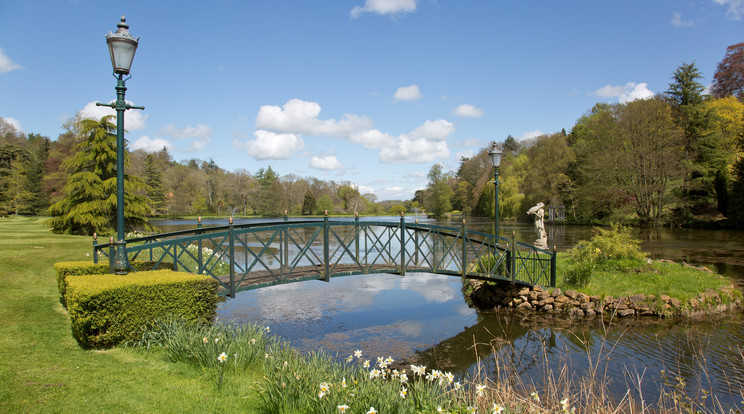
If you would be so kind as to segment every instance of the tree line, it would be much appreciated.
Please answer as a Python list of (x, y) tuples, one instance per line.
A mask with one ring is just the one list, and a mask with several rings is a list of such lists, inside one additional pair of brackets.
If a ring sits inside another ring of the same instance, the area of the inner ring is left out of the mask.
[[(668, 89), (654, 98), (619, 104), (598, 103), (578, 119), (569, 132), (563, 131), (520, 142), (510, 136), (498, 144), (503, 152), (499, 173), (499, 217), (522, 218), (528, 208), (538, 202), (565, 207), (568, 218), (578, 221), (634, 221), (640, 223), (674, 222), (681, 223), (703, 218), (727, 218), (732, 226), (743, 226), (744, 220), (744, 43), (729, 46), (714, 75), (710, 95), (705, 94), (701, 75), (695, 63), (682, 63), (674, 72)], [(253, 173), (243, 169), (228, 172), (211, 160), (192, 159), (176, 162), (165, 147), (160, 152), (125, 151), (125, 215), (128, 229), (147, 227), (148, 217), (159, 215), (262, 215), (271, 216), (324, 214), (398, 214), (404, 211), (422, 211), (438, 217), (456, 210), (465, 215), (494, 217), (493, 170), (485, 147), (473, 156), (462, 158), (456, 171), (445, 171), (439, 163), (429, 169), (427, 188), (416, 191), (413, 200), (378, 201), (373, 194), (361, 194), (357, 186), (347, 181), (328, 181), (291, 174), (279, 176), (269, 165)], [(51, 214), (50, 224), (55, 231), (75, 234), (114, 233), (116, 204), (115, 190), (116, 140), (113, 116), (98, 120), (72, 119), (63, 124), (63, 133), (54, 141), (34, 133), (24, 134), (0, 117), (0, 214)]]
[[(503, 152), (499, 173), (499, 217), (524, 218), (528, 208), (539, 202), (554, 206), (563, 206), (569, 218), (579, 222), (606, 221), (634, 222), (638, 224), (661, 223), (687, 223), (698, 220), (720, 220), (733, 226), (744, 226), (744, 43), (728, 46), (726, 55), (715, 71), (710, 95), (705, 94), (701, 75), (694, 62), (681, 64), (674, 72), (668, 90), (652, 98), (617, 104), (598, 103), (577, 120), (569, 132), (563, 131), (520, 142), (510, 136), (498, 144)], [(441, 165), (434, 165), (429, 172), (427, 189), (417, 192), (414, 200), (437, 216), (456, 209), (464, 214), (494, 217), (493, 172), (486, 147), (473, 156), (461, 158), (457, 171), (444, 172)]]
[[(254, 174), (242, 168), (231, 172), (220, 167), (212, 160), (193, 159), (176, 162), (164, 147), (160, 152), (148, 153), (142, 150), (125, 151), (125, 214), (127, 229), (148, 228), (148, 217), (156, 216), (213, 215), (259, 215), (270, 216), (295, 215), (349, 214), (397, 214), (410, 208), (411, 201), (389, 200), (378, 201), (373, 193), (360, 193), (358, 186), (348, 181), (329, 181), (289, 174), (281, 176), (269, 166), (259, 168)], [(99, 120), (73, 118), (63, 125), (64, 132), (54, 141), (34, 133), (25, 134), (16, 130), (11, 124), (0, 118), (0, 215), (15, 214), (47, 214), (53, 216), (49, 223), (55, 231), (76, 234), (112, 234), (116, 226), (116, 135), (115, 116), (106, 116)]]

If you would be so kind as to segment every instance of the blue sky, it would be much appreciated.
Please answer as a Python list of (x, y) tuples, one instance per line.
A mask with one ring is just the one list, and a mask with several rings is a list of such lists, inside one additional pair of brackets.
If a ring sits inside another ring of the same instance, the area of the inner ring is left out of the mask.
[(166, 144), (176, 160), (210, 158), (227, 170), (245, 169), (252, 173), (270, 164), (278, 173), (350, 181), (381, 199), (407, 199), (426, 184), (426, 174), (435, 161), (455, 170), (461, 156), (469, 156), (492, 140), (502, 141), (510, 134), (519, 139), (570, 129), (578, 118), (598, 102), (617, 102), (647, 97), (666, 90), (674, 70), (682, 63), (695, 61), (707, 87), (727, 46), (744, 41), (744, 0), (512, 1), (479, 0), (215, 1), (32, 1), (0, 0), (0, 116), (24, 130), (57, 139), (64, 121), (78, 113), (93, 117), (105, 114), (92, 103), (116, 99), (105, 37), (125, 13), (132, 35), (141, 38), (128, 83), (127, 100), (147, 110), (126, 112), (129, 146), (154, 151)]

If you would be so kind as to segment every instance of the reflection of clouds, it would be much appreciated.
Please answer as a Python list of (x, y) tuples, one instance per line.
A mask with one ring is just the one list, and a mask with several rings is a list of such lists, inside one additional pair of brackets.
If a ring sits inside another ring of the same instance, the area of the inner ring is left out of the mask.
[(416, 337), (420, 336), (422, 332), (424, 327), (423, 323), (416, 321), (402, 321), (404, 322), (399, 322), (394, 325), (395, 330), (405, 335), (412, 337)]
[(465, 316), (469, 316), (475, 313), (474, 309), (470, 308), (467, 304), (463, 302), (464, 303), (458, 303), (454, 305), (453, 304), (453, 308), (454, 312), (460, 315)]
[[(336, 314), (344, 312), (352, 312), (372, 307), (379, 295), (385, 295), (397, 290), (408, 290), (416, 293), (428, 303), (445, 303), (455, 300), (459, 294), (458, 283), (453, 283), (453, 277), (424, 273), (414, 273), (403, 277), (390, 274), (374, 274), (334, 278), (328, 283), (317, 281), (306, 281), (272, 286), (238, 294), (236, 299), (232, 299), (221, 306), (221, 311), (227, 313), (227, 318), (246, 321), (259, 320), (269, 322), (297, 322), (319, 320), (325, 318), (331, 318)], [(421, 328), (411, 325), (402, 327), (418, 337)], [(469, 308), (463, 304), (455, 310), (462, 315), (468, 315)]]
[(427, 273), (415, 273), (401, 278), (400, 288), (411, 290), (419, 294), (426, 299), (427, 302), (444, 303), (453, 300), (459, 291), (452, 286), (452, 277)]

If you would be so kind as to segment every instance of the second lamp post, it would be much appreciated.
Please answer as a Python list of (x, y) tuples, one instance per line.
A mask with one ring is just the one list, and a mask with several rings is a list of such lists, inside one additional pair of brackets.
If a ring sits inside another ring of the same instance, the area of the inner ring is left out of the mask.
[(494, 214), (494, 234), (498, 240), (499, 234), (499, 211), (498, 188), (498, 171), (500, 163), (502, 152), (498, 148), (496, 142), (494, 141), (488, 151), (489, 156), (490, 156), (494, 172), (494, 191), (495, 195)]

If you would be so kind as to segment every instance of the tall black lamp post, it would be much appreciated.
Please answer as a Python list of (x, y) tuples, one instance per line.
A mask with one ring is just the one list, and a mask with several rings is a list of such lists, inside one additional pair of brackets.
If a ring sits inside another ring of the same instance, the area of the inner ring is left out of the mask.
[(494, 214), (494, 234), (498, 239), (499, 235), (499, 213), (498, 190), (498, 169), (499, 169), (502, 152), (498, 148), (496, 142), (494, 141), (488, 151), (492, 164), (494, 171), (494, 191), (495, 195)]
[[(117, 80), (116, 92), (117, 96), (116, 102), (108, 104), (96, 103), (97, 106), (107, 106), (116, 110), (117, 114), (117, 239), (115, 243), (115, 256), (113, 262), (113, 272), (117, 274), (127, 274), (129, 270), (129, 264), (126, 250), (124, 208), (124, 111), (130, 109), (146, 109), (142, 107), (133, 106), (126, 103), (125, 98), (125, 81), (131, 78), (130, 69), (138, 43), (139, 38), (135, 38), (129, 33), (126, 18), (122, 15), (121, 22), (117, 24), (118, 30), (114, 33), (109, 32), (106, 36), (106, 40), (110, 54), (114, 75)], [(125, 80), (124, 75), (129, 75)]]

